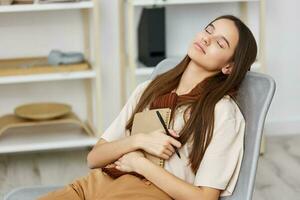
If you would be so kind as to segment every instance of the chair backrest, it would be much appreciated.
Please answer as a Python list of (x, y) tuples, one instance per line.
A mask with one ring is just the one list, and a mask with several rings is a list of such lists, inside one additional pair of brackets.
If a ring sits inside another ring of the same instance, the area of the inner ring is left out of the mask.
[[(244, 144), (244, 154), (240, 172), (236, 187), (232, 195), (230, 196), (220, 198), (220, 200), (251, 200), (253, 193), (258, 159), (259, 157), (261, 140), (266, 116), (275, 92), (276, 85), (274, 80), (269, 76), (265, 74), (249, 71), (246, 75), (241, 85), (237, 98), (237, 103), (244, 117), (246, 122)], [(179, 59), (165, 59), (158, 64), (151, 75), (150, 79), (154, 79), (158, 75), (171, 69), (177, 65), (180, 61)]]

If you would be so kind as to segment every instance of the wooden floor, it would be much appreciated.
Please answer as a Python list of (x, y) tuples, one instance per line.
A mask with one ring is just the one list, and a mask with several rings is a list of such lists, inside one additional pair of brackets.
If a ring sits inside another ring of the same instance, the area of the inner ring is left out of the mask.
[[(62, 184), (66, 184), (79, 177), (87, 175), (88, 170), (86, 163), (86, 156), (89, 150), (75, 150), (77, 151), (39, 153), (31, 154), (21, 154), (0, 156), (0, 199), (3, 199), (4, 194), (16, 187), (22, 186), (37, 185)], [(300, 200), (300, 135), (292, 136), (280, 136), (266, 137), (266, 151), (264, 155), (260, 157), (258, 164), (258, 168), (253, 199), (256, 200)]]
[(256, 200), (300, 200), (300, 135), (292, 135), (290, 136), (285, 136), (267, 137), (266, 146), (266, 152), (259, 160), (257, 173), (256, 178), (255, 189), (253, 199)]

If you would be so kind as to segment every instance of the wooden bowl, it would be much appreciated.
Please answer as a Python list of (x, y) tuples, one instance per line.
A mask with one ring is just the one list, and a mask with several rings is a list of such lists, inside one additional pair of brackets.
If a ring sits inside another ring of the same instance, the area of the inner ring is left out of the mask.
[(16, 116), (27, 119), (36, 120), (47, 120), (60, 117), (67, 114), (71, 112), (71, 106), (66, 104), (58, 103), (30, 103), (32, 104), (27, 104), (21, 105), (15, 108), (14, 112)]

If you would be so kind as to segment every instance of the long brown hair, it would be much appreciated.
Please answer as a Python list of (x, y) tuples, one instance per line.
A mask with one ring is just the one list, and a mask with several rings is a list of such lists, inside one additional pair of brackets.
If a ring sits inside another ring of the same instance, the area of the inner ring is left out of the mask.
[[(239, 32), (239, 39), (234, 54), (231, 59), (234, 63), (231, 73), (232, 74), (226, 75), (221, 72), (206, 78), (196, 86), (200, 90), (202, 87), (201, 94), (196, 101), (190, 102), (185, 102), (178, 106), (187, 104), (190, 109), (190, 116), (179, 134), (180, 136), (178, 139), (183, 145), (191, 138), (193, 142), (192, 150), (189, 156), (189, 159), (193, 172), (196, 173), (205, 152), (211, 140), (213, 134), (214, 120), (214, 110), (216, 103), (226, 95), (228, 95), (235, 101), (238, 89), (247, 72), (256, 59), (257, 51), (257, 45), (253, 35), (249, 29), (241, 20), (234, 16), (230, 15), (223, 15), (213, 20), (211, 23), (219, 19), (228, 19), (233, 21)], [(134, 114), (142, 111), (152, 102), (158, 97), (171, 91), (178, 86), (181, 77), (191, 59), (186, 55), (182, 61), (170, 70), (157, 76), (156, 78), (152, 80), (144, 91), (139, 101), (136, 106), (132, 115), (127, 123), (126, 128), (127, 129), (131, 130)]]

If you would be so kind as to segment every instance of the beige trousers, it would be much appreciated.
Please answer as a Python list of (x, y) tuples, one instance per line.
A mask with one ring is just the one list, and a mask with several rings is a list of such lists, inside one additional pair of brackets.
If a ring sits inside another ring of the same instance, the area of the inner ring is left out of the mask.
[(120, 200), (118, 199), (127, 200), (171, 200), (172, 198), (166, 193), (153, 184), (149, 181), (145, 179), (141, 179), (137, 177), (130, 175), (124, 175), (116, 179), (113, 179), (105, 173), (100, 170), (102, 169), (92, 169), (87, 176), (78, 179), (64, 187), (58, 190), (49, 193), (39, 198), (38, 200), (79, 200)]

